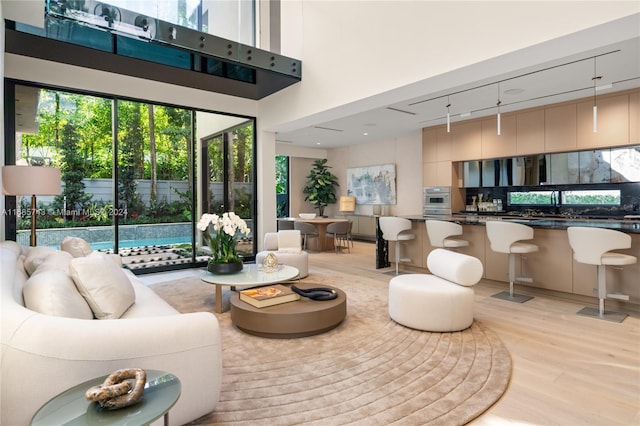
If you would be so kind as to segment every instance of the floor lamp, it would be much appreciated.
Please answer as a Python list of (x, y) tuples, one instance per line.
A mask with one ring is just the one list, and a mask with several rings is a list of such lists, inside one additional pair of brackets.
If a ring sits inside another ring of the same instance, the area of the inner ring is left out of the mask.
[(2, 191), (4, 195), (16, 196), (23, 195), (31, 195), (31, 225), (30, 246), (36, 246), (36, 218), (37, 214), (36, 195), (56, 195), (61, 193), (61, 173), (59, 169), (40, 166), (23, 166), (9, 165), (2, 167)]

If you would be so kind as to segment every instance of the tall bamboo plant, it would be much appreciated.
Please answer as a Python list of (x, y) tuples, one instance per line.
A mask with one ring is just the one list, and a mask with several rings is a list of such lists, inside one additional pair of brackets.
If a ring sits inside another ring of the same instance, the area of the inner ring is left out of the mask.
[(336, 188), (339, 187), (338, 178), (328, 170), (332, 167), (326, 165), (328, 159), (319, 159), (314, 161), (313, 166), (307, 178), (306, 184), (303, 190), (305, 197), (305, 201), (308, 201), (318, 210), (319, 216), (324, 216), (324, 210), (327, 205), (336, 203), (337, 200), (335, 192)]

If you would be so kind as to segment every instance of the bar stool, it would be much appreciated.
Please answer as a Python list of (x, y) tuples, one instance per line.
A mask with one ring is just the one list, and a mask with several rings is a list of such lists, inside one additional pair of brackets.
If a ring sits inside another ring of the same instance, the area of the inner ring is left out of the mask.
[(396, 274), (397, 276), (399, 272), (398, 266), (399, 262), (409, 262), (410, 258), (400, 258), (400, 241), (407, 241), (415, 238), (414, 234), (410, 232), (412, 225), (410, 219), (389, 216), (379, 217), (379, 225), (383, 234), (383, 238), (387, 241), (395, 241), (395, 252)]
[(452, 222), (437, 220), (426, 220), (425, 223), (431, 246), (439, 248), (453, 249), (468, 246), (469, 242), (466, 240), (455, 238), (451, 238), (449, 237), (461, 235), (463, 234), (463, 229), (461, 225)]
[(605, 301), (606, 297), (628, 301), (630, 296), (618, 293), (608, 293), (606, 289), (606, 265), (620, 266), (633, 264), (637, 263), (637, 258), (630, 255), (615, 252), (611, 250), (631, 248), (631, 236), (620, 231), (591, 227), (568, 227), (567, 232), (570, 245), (573, 251), (575, 261), (584, 264), (596, 265), (597, 269), (597, 291), (599, 302), (598, 309), (586, 307), (579, 311), (578, 314), (621, 323), (628, 314), (609, 311), (605, 311)]
[(526, 282), (532, 283), (532, 277), (516, 276), (515, 271), (515, 263), (516, 255), (522, 257), (523, 254), (530, 253), (538, 251), (538, 246), (531, 243), (520, 242), (523, 240), (531, 240), (534, 236), (533, 228), (522, 224), (497, 220), (486, 221), (486, 232), (491, 244), (491, 248), (494, 252), (505, 253), (509, 255), (508, 261), (509, 269), (508, 277), (509, 281), (509, 292), (501, 292), (493, 295), (492, 297), (519, 303), (525, 302), (533, 298), (530, 296), (515, 294), (513, 289), (515, 281)]

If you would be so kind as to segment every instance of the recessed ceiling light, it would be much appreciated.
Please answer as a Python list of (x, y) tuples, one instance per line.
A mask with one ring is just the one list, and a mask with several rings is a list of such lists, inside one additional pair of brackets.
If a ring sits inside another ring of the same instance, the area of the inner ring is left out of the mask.
[(316, 145), (321, 145), (321, 143), (320, 142), (316, 142)]
[(366, 132), (363, 133), (364, 136), (368, 136), (368, 133)]
[(524, 92), (524, 89), (519, 88), (515, 88), (513, 89), (509, 89), (504, 91), (504, 94), (510, 95), (514, 95), (519, 94)]

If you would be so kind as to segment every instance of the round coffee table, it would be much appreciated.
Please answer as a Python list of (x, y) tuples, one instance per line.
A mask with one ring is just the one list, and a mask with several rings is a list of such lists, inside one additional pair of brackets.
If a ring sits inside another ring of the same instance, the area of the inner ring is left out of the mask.
[(207, 271), (203, 272), (201, 279), (205, 282), (215, 286), (215, 313), (222, 313), (222, 286), (228, 286), (235, 291), (235, 286), (261, 286), (273, 284), (294, 279), (299, 275), (298, 269), (294, 267), (286, 265), (280, 265), (276, 271), (270, 272), (263, 271), (261, 265), (253, 264), (245, 264), (242, 270), (236, 273), (225, 275), (221, 275), (213, 274)]
[[(273, 338), (291, 338), (304, 337), (319, 334), (332, 329), (339, 325), (346, 316), (347, 297), (343, 291), (334, 287), (330, 287), (338, 293), (338, 298), (327, 301), (315, 301), (302, 296), (300, 300), (262, 308), (257, 308), (241, 300), (238, 294), (234, 294), (231, 298), (231, 317), (232, 323), (245, 332), (262, 337)], [(301, 289), (318, 287), (318, 284), (307, 284), (301, 283), (296, 285)]]

